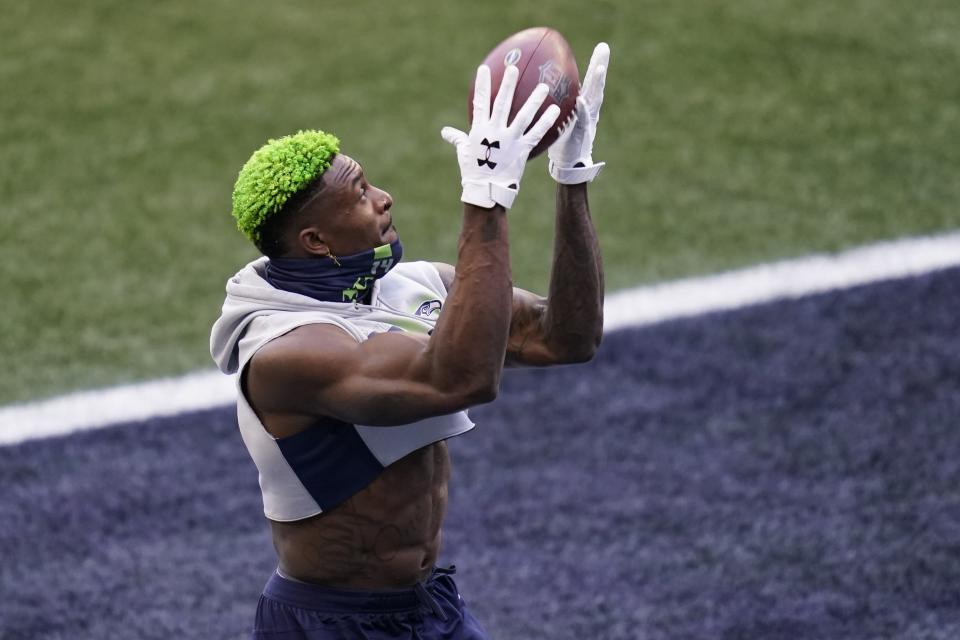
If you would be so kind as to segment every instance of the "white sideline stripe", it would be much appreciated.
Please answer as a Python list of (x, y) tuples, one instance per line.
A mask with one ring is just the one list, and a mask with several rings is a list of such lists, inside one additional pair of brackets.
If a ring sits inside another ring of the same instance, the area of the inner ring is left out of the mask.
[(193, 373), (174, 378), (167, 378), (97, 390), (78, 392), (37, 402), (13, 405), (0, 409), (0, 446), (13, 444), (33, 439), (54, 436), (126, 422), (139, 421), (227, 405), (235, 400), (234, 378), (215, 370)]
[(944, 235), (909, 238), (869, 245), (832, 255), (816, 254), (795, 259), (763, 264), (733, 271), (624, 290), (608, 296), (604, 309), (604, 330), (609, 331), (627, 327), (645, 325), (671, 319), (739, 308), (780, 299), (793, 298), (870, 283), (928, 273), (960, 264), (960, 232), (952, 232)]
[[(960, 264), (960, 231), (942, 235), (905, 239), (871, 245), (832, 255), (817, 255), (760, 265), (728, 272), (624, 290), (608, 296), (605, 306), (605, 331), (652, 324), (672, 319), (734, 309), (784, 298), (792, 298), (869, 283), (927, 273)], [(234, 378), (215, 371), (204, 371), (181, 376), (99, 390), (80, 392), (45, 400), (0, 408), (0, 446), (39, 438), (229, 405), (235, 401)]]

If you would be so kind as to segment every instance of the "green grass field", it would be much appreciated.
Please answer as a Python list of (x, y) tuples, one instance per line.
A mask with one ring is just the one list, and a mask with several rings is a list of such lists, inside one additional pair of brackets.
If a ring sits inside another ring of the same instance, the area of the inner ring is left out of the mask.
[[(233, 180), (247, 156), (267, 138), (314, 126), (335, 131), (374, 182), (392, 193), (408, 258), (454, 260), (459, 220), (459, 176), (453, 150), (438, 137), (441, 126), (466, 124), (466, 89), (476, 65), (497, 41), (522, 28), (547, 23), (566, 34), (584, 67), (596, 40), (610, 42), (612, 58), (595, 157), (609, 164), (591, 192), (611, 289), (904, 235), (935, 232), (960, 226), (960, 6), (953, 0), (768, 1), (647, 2), (643, 1), (474, 3), (442, 2), (263, 3), (169, 1), (136, 5), (108, 0), (71, 3), (43, 1), (7, 4), (0, 26), (0, 215), (3, 227), (0, 333), (0, 404), (211, 366), (206, 335), (220, 308), (224, 280), (257, 253), (234, 228), (228, 211)], [(553, 192), (542, 158), (529, 164), (511, 220), (515, 283), (543, 291), (550, 264)]]

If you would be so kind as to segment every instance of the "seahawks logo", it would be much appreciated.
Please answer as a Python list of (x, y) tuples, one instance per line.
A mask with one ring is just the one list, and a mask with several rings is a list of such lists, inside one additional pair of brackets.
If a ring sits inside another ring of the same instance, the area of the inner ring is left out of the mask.
[(435, 299), (422, 303), (418, 308), (415, 313), (416, 316), (424, 317), (428, 317), (440, 310), (442, 305), (441, 301)]

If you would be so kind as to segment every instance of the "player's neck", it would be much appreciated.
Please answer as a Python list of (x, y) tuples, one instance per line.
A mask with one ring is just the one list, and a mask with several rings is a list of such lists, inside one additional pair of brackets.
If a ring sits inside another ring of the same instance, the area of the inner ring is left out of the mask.
[(308, 258), (273, 258), (267, 264), (265, 278), (273, 286), (279, 289), (308, 296), (324, 302), (368, 302), (374, 282), (385, 275), (401, 260), (403, 252), (401, 242), (397, 240), (392, 243), (347, 256), (332, 256)]

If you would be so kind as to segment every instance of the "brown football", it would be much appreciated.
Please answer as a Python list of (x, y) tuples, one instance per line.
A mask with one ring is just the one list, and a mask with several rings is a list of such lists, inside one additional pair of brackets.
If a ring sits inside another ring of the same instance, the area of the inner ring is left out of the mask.
[[(543, 153), (558, 137), (561, 126), (573, 112), (580, 89), (578, 68), (572, 50), (563, 36), (555, 30), (547, 27), (534, 27), (514, 34), (496, 46), (483, 61), (491, 70), (491, 106), (498, 91), (507, 65), (517, 65), (519, 76), (509, 116), (510, 123), (540, 81), (549, 86), (549, 94), (532, 122), (536, 121), (551, 104), (557, 104), (561, 110), (560, 115), (555, 123), (530, 154), (531, 158)], [(472, 125), (474, 86), (471, 82), (468, 98), (468, 118)]]

